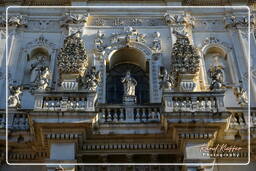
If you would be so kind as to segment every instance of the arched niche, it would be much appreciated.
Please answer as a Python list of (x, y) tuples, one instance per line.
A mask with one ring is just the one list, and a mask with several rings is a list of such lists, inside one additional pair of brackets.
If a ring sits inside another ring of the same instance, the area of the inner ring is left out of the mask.
[(124, 93), (123, 85), (121, 82), (122, 78), (125, 77), (127, 71), (130, 71), (132, 77), (137, 81), (137, 85), (135, 88), (135, 94), (137, 98), (137, 104), (145, 104), (149, 103), (149, 91), (150, 93), (149, 79), (148, 64), (144, 54), (140, 51), (134, 48), (125, 47), (120, 49), (113, 52), (109, 58), (109, 61), (107, 61), (106, 82), (106, 100), (108, 104), (121, 104)]
[(232, 76), (231, 73), (231, 67), (233, 62), (229, 59), (230, 57), (229, 53), (228, 55), (228, 50), (224, 47), (217, 44), (213, 44), (215, 45), (210, 45), (203, 48), (203, 57), (202, 62), (203, 70), (202, 74), (204, 79), (204, 83), (208, 88), (211, 83), (211, 80), (209, 76), (209, 72), (208, 72), (211, 66), (221, 65), (224, 69), (224, 84), (232, 84), (233, 82)]
[(52, 84), (52, 80), (57, 79), (53, 77), (57, 74), (52, 74), (55, 73), (55, 64), (56, 60), (57, 48), (55, 44), (50, 42), (49, 40), (44, 37), (44, 35), (40, 35), (39, 37), (29, 42), (23, 47), (21, 52), (22, 52), (20, 60), (20, 71), (25, 71), (20, 73), (20, 77), (22, 80), (23, 84), (28, 84), (30, 83), (31, 71), (31, 64), (35, 63), (39, 56), (43, 56), (44, 62), (49, 68), (50, 72), (49, 85), (50, 87)]
[(23, 82), (25, 84), (27, 84), (34, 83), (39, 73), (39, 70), (42, 66), (49, 67), (50, 65), (51, 58), (49, 53), (47, 49), (42, 47), (37, 47), (39, 48), (32, 49), (30, 53), (27, 54), (27, 61), (24, 73)]
[[(102, 83), (98, 90), (98, 99), (99, 103), (106, 103), (106, 85), (107, 73), (115, 66), (119, 64), (126, 63), (132, 64), (137, 66), (143, 70), (141, 71), (147, 72), (149, 76), (148, 75), (149, 81), (149, 89), (150, 103), (161, 103), (161, 92), (159, 88), (158, 75), (160, 67), (159, 56), (156, 56), (162, 54), (154, 54), (151, 50), (146, 44), (139, 42), (129, 42), (129, 44), (123, 43), (115, 44), (111, 44), (105, 51), (103, 56), (99, 60), (95, 60), (95, 64), (102, 74)], [(125, 55), (127, 57), (120, 57), (120, 53)]]
[(107, 62), (109, 70), (110, 69), (117, 65), (124, 63), (128, 63), (133, 64), (138, 66), (145, 71), (147, 70), (147, 61), (143, 53), (135, 48), (126, 47), (115, 51), (111, 54), (110, 53), (110, 58)]

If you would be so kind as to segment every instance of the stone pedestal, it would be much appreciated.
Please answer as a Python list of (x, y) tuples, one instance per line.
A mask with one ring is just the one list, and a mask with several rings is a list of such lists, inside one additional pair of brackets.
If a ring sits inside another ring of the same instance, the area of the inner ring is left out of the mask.
[(131, 105), (136, 104), (136, 96), (124, 96), (123, 99), (123, 104), (126, 105)]
[(194, 74), (181, 74), (180, 77), (181, 75), (180, 88), (179, 86), (180, 90), (180, 91), (187, 92), (193, 92), (195, 90), (196, 86), (195, 80), (194, 79), (196, 75)]
[(64, 91), (77, 91), (78, 89), (78, 84), (77, 79), (79, 76), (79, 74), (62, 74), (61, 77), (61, 89)]

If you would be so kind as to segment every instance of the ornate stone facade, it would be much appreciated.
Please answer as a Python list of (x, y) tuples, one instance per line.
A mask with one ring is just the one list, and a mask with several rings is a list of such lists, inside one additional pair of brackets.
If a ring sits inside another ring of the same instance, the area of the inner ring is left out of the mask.
[[(248, 63), (248, 37), (245, 33), (249, 23), (254, 26), (255, 18), (248, 19), (245, 8), (175, 8), (171, 7), (165, 8), (154, 7), (140, 8), (99, 8), (98, 0), (78, 1), (80, 2), (61, 0), (57, 2), (34, 0), (29, 5), (39, 5), (43, 3), (50, 5), (93, 5), (97, 7), (51, 8), (32, 8), (27, 11), (9, 7), (7, 24), (3, 14), (0, 21), (0, 97), (5, 97), (6, 83), (5, 69), (6, 51), (8, 59), (8, 97), (0, 99), (0, 161), (4, 164), (0, 170), (40, 170), (44, 171), (63, 170), (72, 171), (99, 170), (168, 170), (183, 171), (206, 170), (211, 171), (220, 170), (255, 170), (256, 128), (256, 83), (254, 75), (256, 39), (251, 35), (251, 64)], [(197, 5), (200, 1), (159, 1), (159, 5)], [(17, 167), (4, 165), (6, 157), (9, 163), (42, 163), (46, 165)], [(85, 166), (94, 163), (100, 164), (109, 163), (143, 163), (144, 165), (137, 165)], [(222, 166), (216, 164), (238, 163), (245, 164), (251, 156), (251, 165), (244, 167)], [(5, 128), (8, 124), (8, 156), (5, 156)], [(8, 44), (6, 44), (5, 25), (8, 24)], [(251, 151), (248, 153), (248, 137), (251, 139)], [(228, 5), (228, 1), (217, 2), (221, 5)], [(143, 1), (142, 5), (152, 5), (151, 1), (147, 2)], [(0, 6), (0, 12), (4, 14), (4, 8)], [(8, 102), (8, 113), (4, 110)], [(122, 2), (127, 5), (136, 2)], [(252, 113), (247, 113), (250, 105)], [(247, 92), (249, 83), (251, 93)], [(160, 164), (176, 164), (166, 166)], [(207, 6), (206, 1), (200, 2)], [(251, 66), (252, 74), (248, 73)], [(156, 164), (150, 166), (145, 163)], [(249, 136), (248, 129), (252, 130)], [(249, 74), (252, 79), (248, 81)], [(232, 148), (232, 154), (228, 149)], [(116, 0), (113, 4), (118, 5)]]

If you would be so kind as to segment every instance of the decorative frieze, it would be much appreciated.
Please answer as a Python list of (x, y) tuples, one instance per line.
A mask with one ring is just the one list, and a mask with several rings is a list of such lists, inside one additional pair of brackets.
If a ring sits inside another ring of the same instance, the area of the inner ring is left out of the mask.
[(199, 133), (181, 133), (179, 134), (179, 138), (184, 139), (209, 139), (213, 138), (214, 134), (213, 136), (213, 133), (205, 133), (199, 132), (201, 133), (197, 132)]
[(70, 133), (64, 132), (62, 133), (47, 133), (45, 134), (45, 138), (49, 140), (74, 140), (78, 139), (79, 135), (80, 137), (79, 133)]
[(94, 111), (95, 103), (97, 97), (95, 92), (83, 92), (83, 94), (79, 93), (74, 93), (71, 95), (59, 93), (54, 92), (57, 94), (53, 95), (42, 95), (40, 94), (36, 95), (35, 101), (34, 110), (43, 111)]
[(94, 151), (111, 150), (164, 150), (173, 149), (173, 150), (178, 148), (178, 145), (176, 144), (165, 143), (157, 144), (159, 143), (145, 144), (136, 144), (132, 143), (126, 144), (116, 144), (110, 143), (112, 144), (87, 144), (83, 145), (83, 150), (88, 151)]
[[(23, 26), (27, 27), (28, 22), (27, 17), (28, 16), (16, 15), (18, 16), (14, 16), (10, 15), (12, 16), (8, 16), (7, 22), (9, 27), (19, 27)], [(6, 17), (5, 15), (1, 15), (0, 20), (0, 27), (5, 27), (6, 25)]]
[(212, 36), (209, 36), (211, 37), (207, 37), (205, 40), (204, 39), (200, 45), (201, 48), (211, 45), (215, 45), (220, 46), (218, 45), (224, 46), (227, 50), (231, 50), (232, 48), (232, 46), (226, 42), (224, 42), (217, 38)]
[(47, 39), (45, 37), (42, 33), (40, 36), (36, 38), (32, 41), (27, 43), (25, 47), (25, 49), (31, 49), (39, 47), (45, 47), (51, 49), (56, 49), (56, 45), (55, 44), (51, 42)]
[(60, 27), (59, 22), (57, 25), (56, 23), (57, 21), (56, 20), (44, 19), (29, 19), (29, 21), (27, 25), (28, 25), (27, 28), (28, 30), (40, 32), (49, 32), (49, 31), (53, 32), (60, 31)]
[(249, 21), (251, 25), (254, 25), (255, 24), (255, 20), (253, 15), (249, 16), (251, 17), (245, 16), (230, 16), (225, 18), (225, 28), (231, 28), (244, 27), (248, 27), (248, 25)]
[(61, 27), (66, 27), (70, 24), (85, 24), (87, 21), (88, 17), (88, 13), (84, 12), (85, 13), (80, 14), (82, 13), (66, 13), (64, 17), (63, 18), (63, 25), (62, 23)]
[(185, 92), (183, 93), (179, 92), (179, 94), (175, 92), (163, 92), (163, 101), (165, 105), (164, 110), (166, 112), (200, 112), (198, 111), (207, 112), (213, 112), (213, 113), (224, 110), (224, 105), (223, 96), (224, 96), (223, 92), (216, 92), (216, 94), (214, 94), (207, 92), (197, 92), (199, 93), (191, 92)]
[(89, 26), (111, 26), (115, 27), (128, 26), (166, 26), (166, 24), (163, 17), (139, 17), (138, 16), (134, 17), (124, 17), (120, 16), (114, 17), (94, 16), (93, 16), (87, 24)]
[(174, 25), (179, 25), (194, 26), (194, 19), (193, 17), (179, 14), (175, 14), (165, 13), (164, 16), (164, 18), (167, 24)]

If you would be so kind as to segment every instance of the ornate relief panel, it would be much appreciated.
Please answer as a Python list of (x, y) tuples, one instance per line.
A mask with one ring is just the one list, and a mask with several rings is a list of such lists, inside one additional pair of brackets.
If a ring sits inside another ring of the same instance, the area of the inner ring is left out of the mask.
[(140, 17), (136, 16), (132, 17), (127, 17), (119, 16), (115, 17), (99, 16), (92, 16), (88, 22), (87, 25), (90, 26), (166, 26), (166, 24), (164, 18), (160, 17)]

